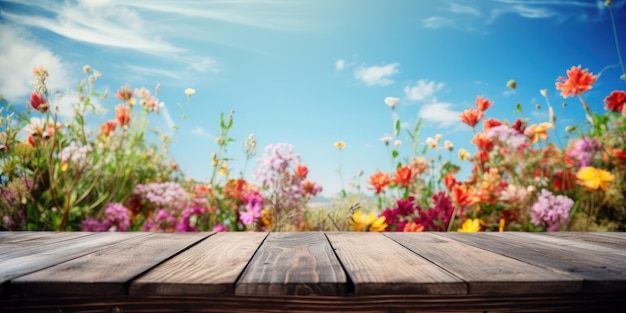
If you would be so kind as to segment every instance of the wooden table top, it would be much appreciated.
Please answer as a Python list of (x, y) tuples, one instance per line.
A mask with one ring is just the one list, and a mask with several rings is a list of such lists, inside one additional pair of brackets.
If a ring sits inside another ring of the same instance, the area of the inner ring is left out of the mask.
[(215, 233), (156, 233), (134, 232), (123, 233), (51, 232), (0, 232), (0, 311), (113, 311), (117, 312), (148, 311), (156, 306), (162, 311), (188, 310), (209, 312), (240, 311), (373, 311), (399, 312), (412, 310), (441, 311), (531, 311), (540, 308), (544, 311), (581, 311), (616, 308), (626, 311), (626, 233), (609, 232), (587, 233), (562, 232), (558, 233), (359, 233), (337, 232), (272, 233), (250, 232)]

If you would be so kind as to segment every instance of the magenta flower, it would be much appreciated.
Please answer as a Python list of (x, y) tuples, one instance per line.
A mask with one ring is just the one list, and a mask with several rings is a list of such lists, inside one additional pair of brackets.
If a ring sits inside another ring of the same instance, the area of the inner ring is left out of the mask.
[(247, 202), (244, 212), (240, 212), (239, 218), (242, 223), (247, 226), (253, 224), (255, 220), (261, 216), (261, 212), (263, 201), (263, 199), (261, 195), (257, 193), (252, 193), (246, 196)]
[(548, 227), (547, 231), (557, 231), (561, 225), (566, 225), (569, 221), (569, 213), (574, 204), (574, 201), (563, 195), (556, 196), (546, 189), (542, 189), (541, 193), (536, 203), (532, 207), (531, 216), (531, 220), (534, 225)]

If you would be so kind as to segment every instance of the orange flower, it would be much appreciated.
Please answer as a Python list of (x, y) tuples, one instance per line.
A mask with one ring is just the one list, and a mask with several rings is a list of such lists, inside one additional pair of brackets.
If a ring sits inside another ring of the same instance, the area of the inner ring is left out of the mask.
[(463, 122), (472, 127), (476, 127), (475, 126), (480, 120), (484, 115), (484, 113), (485, 112), (476, 110), (476, 109), (471, 108), (466, 110), (462, 113), (460, 117), (462, 122)]
[(103, 137), (107, 137), (115, 130), (116, 126), (116, 122), (114, 121), (109, 121), (102, 124), (101, 125), (101, 129), (100, 133)]
[(416, 222), (406, 223), (403, 229), (403, 232), (421, 232), (424, 230), (424, 226), (420, 224), (414, 223)]
[(405, 187), (408, 187), (411, 183), (412, 179), (415, 177), (416, 173), (412, 171), (410, 167), (405, 165), (397, 169), (397, 170), (394, 175), (394, 181), (397, 185), (401, 185)]
[(121, 127), (128, 125), (131, 119), (131, 112), (130, 107), (121, 104), (117, 106), (116, 105), (115, 110), (116, 118)]
[(455, 185), (453, 188), (452, 192), (452, 196), (457, 205), (461, 207), (469, 205), (473, 203), (474, 193), (472, 189), (465, 185)]
[(444, 177), (443, 180), (444, 184), (448, 190), (451, 190), (453, 186), (455, 186), (457, 183), (455, 176), (451, 173), (447, 173)]
[(561, 94), (563, 98), (571, 97), (579, 95), (587, 91), (592, 88), (592, 85), (595, 81), (598, 78), (590, 73), (589, 74), (587, 69), (581, 70), (581, 65), (576, 67), (572, 66), (571, 70), (567, 70), (567, 74), (568, 78), (566, 80), (562, 75), (558, 78), (561, 82), (557, 81), (555, 85), (557, 90), (561, 90)]
[(483, 123), (483, 127), (485, 132), (487, 132), (493, 127), (500, 126), (503, 124), (499, 121), (491, 118), (486, 120)]
[(533, 144), (537, 142), (539, 138), (546, 139), (548, 138), (547, 130), (554, 128), (554, 125), (551, 123), (545, 122), (538, 125), (534, 124), (529, 126), (525, 131), (525, 135), (526, 135), (531, 138), (531, 143)]
[(484, 98), (482, 96), (478, 96), (475, 103), (476, 107), (481, 111), (485, 111), (494, 103), (491, 101), (487, 98), (482, 99)]
[(606, 190), (609, 188), (609, 184), (616, 178), (608, 171), (587, 166), (589, 167), (583, 167), (578, 170), (576, 177), (580, 180), (579, 184), (593, 190), (599, 190), (597, 189)]
[(476, 145), (481, 149), (487, 151), (491, 151), (493, 148), (493, 144), (491, 139), (483, 132), (476, 133), (472, 140), (471, 143)]
[(390, 177), (388, 174), (381, 171), (378, 171), (378, 172), (371, 175), (369, 180), (369, 184), (373, 186), (376, 191), (376, 195), (382, 192), (389, 185), (390, 181)]
[(308, 173), (308, 169), (306, 165), (298, 165), (295, 170), (295, 172), (296, 176), (302, 179), (306, 178), (306, 177)]
[(130, 100), (132, 97), (132, 92), (129, 88), (124, 86), (119, 90), (117, 92), (117, 98), (124, 101)]
[(607, 149), (614, 159), (615, 162), (619, 164), (622, 163), (626, 163), (626, 150), (622, 149), (614, 148), (609, 148)]

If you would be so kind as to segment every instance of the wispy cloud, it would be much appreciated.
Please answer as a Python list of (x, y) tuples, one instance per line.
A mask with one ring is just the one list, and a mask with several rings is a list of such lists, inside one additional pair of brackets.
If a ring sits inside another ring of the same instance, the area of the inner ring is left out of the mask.
[(171, 71), (163, 69), (156, 68), (152, 68), (127, 64), (123, 66), (129, 70), (136, 74), (147, 76), (158, 76), (169, 77), (175, 79), (181, 79), (181, 77), (178, 73)]
[(424, 79), (420, 79), (414, 86), (405, 86), (404, 91), (407, 98), (412, 101), (427, 101), (433, 99), (435, 92), (442, 89), (446, 85), (441, 82), (437, 83), (433, 81), (429, 81)]
[(202, 137), (211, 138), (212, 136), (210, 133), (205, 130), (200, 126), (196, 126), (192, 131), (192, 134), (197, 135)]
[(450, 12), (455, 13), (473, 15), (477, 16), (481, 16), (483, 14), (477, 8), (472, 6), (464, 5), (457, 3), (451, 2), (450, 5)]
[(459, 123), (459, 117), (461, 112), (453, 110), (451, 103), (443, 102), (434, 102), (425, 105), (419, 110), (418, 115), (422, 118), (427, 121), (433, 122), (437, 124), (441, 127), (448, 127)]
[(359, 67), (354, 73), (355, 78), (360, 80), (369, 86), (379, 85), (383, 86), (392, 84), (395, 82), (390, 78), (399, 72), (398, 67), (400, 63), (394, 63), (381, 66)]
[[(40, 65), (45, 65), (48, 69), (50, 75), (47, 81), (50, 90), (58, 89), (62, 90), (70, 87), (73, 80), (69, 73), (66, 69), (67, 65), (59, 56), (55, 54), (46, 47), (30, 39), (28, 39), (23, 30), (6, 25), (0, 24), (0, 36), (5, 44), (0, 45), (0, 72), (6, 74), (0, 75), (0, 93), (10, 101), (14, 101), (29, 94), (32, 90), (30, 83), (34, 78), (31, 71), (33, 67)], [(11, 73), (9, 76), (5, 73)]]
[(421, 20), (423, 27), (427, 28), (431, 28), (435, 29), (440, 28), (451, 26), (454, 24), (454, 20), (449, 18), (446, 18), (438, 16), (431, 16), (431, 17)]
[(346, 64), (345, 65), (345, 60), (341, 59), (338, 59), (335, 63), (335, 69), (338, 70), (342, 70), (344, 69)]

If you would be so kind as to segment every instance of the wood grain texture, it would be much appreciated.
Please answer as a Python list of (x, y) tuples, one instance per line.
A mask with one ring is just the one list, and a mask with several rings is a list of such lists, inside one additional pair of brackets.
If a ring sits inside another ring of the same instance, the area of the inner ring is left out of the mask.
[(466, 294), (468, 290), (466, 284), (459, 278), (427, 260), (419, 256), (390, 239), (379, 233), (346, 233), (340, 232), (334, 233), (330, 232), (326, 234), (330, 241), (332, 246), (354, 285), (354, 294)]
[(591, 243), (552, 236), (547, 236), (543, 233), (533, 234), (529, 237), (529, 233), (515, 232), (504, 232), (501, 237), (507, 238), (523, 240), (528, 243), (535, 243), (566, 250), (570, 250), (574, 253), (579, 254), (590, 255), (596, 257), (600, 256), (609, 259), (614, 260), (620, 263), (626, 260), (626, 250), (611, 248)]
[(561, 246), (541, 240), (541, 236), (530, 236), (525, 239), (516, 235), (509, 236), (504, 233), (442, 233), (438, 235), (500, 254), (537, 266), (563, 273), (570, 273), (583, 279), (583, 292), (613, 292), (617, 291), (626, 292), (626, 259), (613, 256), (603, 256), (589, 252), (582, 248), (580, 253), (574, 246)]
[(554, 294), (579, 292), (582, 288), (582, 278), (569, 274), (555, 272), (475, 247), (466, 245), (444, 237), (438, 236), (434, 233), (386, 233), (385, 235), (426, 259), (452, 273), (469, 284), (469, 294), (522, 294), (539, 293)]
[(323, 233), (317, 232), (308, 232), (304, 233), (271, 233), (255, 254), (238, 281), (236, 287), (236, 295), (269, 295), (273, 296), (286, 295), (344, 295), (347, 290), (347, 280), (345, 274), (330, 245)]
[(141, 233), (99, 233), (87, 236), (83, 236), (68, 240), (28, 248), (21, 251), (15, 251), (7, 255), (3, 254), (0, 263), (0, 283), (8, 280), (55, 265), (110, 246), (135, 237), (148, 235)]
[(615, 249), (622, 250), (622, 251), (626, 250), (626, 237), (616, 236), (612, 233), (602, 232), (595, 233), (581, 232), (547, 232), (538, 234), (539, 235), (551, 236), (561, 238), (578, 241), (581, 241), (593, 244)]
[(105, 249), (99, 250), (57, 265), (12, 280), (12, 287), (16, 293), (41, 294), (94, 295), (119, 295), (126, 294), (126, 284), (130, 280), (190, 246), (212, 234), (210, 233), (152, 233), (145, 236), (135, 237)]
[(232, 233), (218, 233), (204, 240), (173, 258), (154, 268), (132, 282), (129, 289), (130, 295), (204, 295), (202, 296), (233, 294), (236, 281), (243, 270), (267, 234), (258, 232), (234, 232)]
[[(0, 261), (7, 259), (13, 258), (19, 255), (29, 254), (29, 249), (33, 247), (41, 246), (60, 242), (86, 236), (95, 234), (96, 233), (82, 232), (27, 232), (25, 233), (17, 233), (15, 238), (5, 235), (1, 244), (0, 242)], [(26, 235), (28, 234), (33, 234), (33, 236)]]

